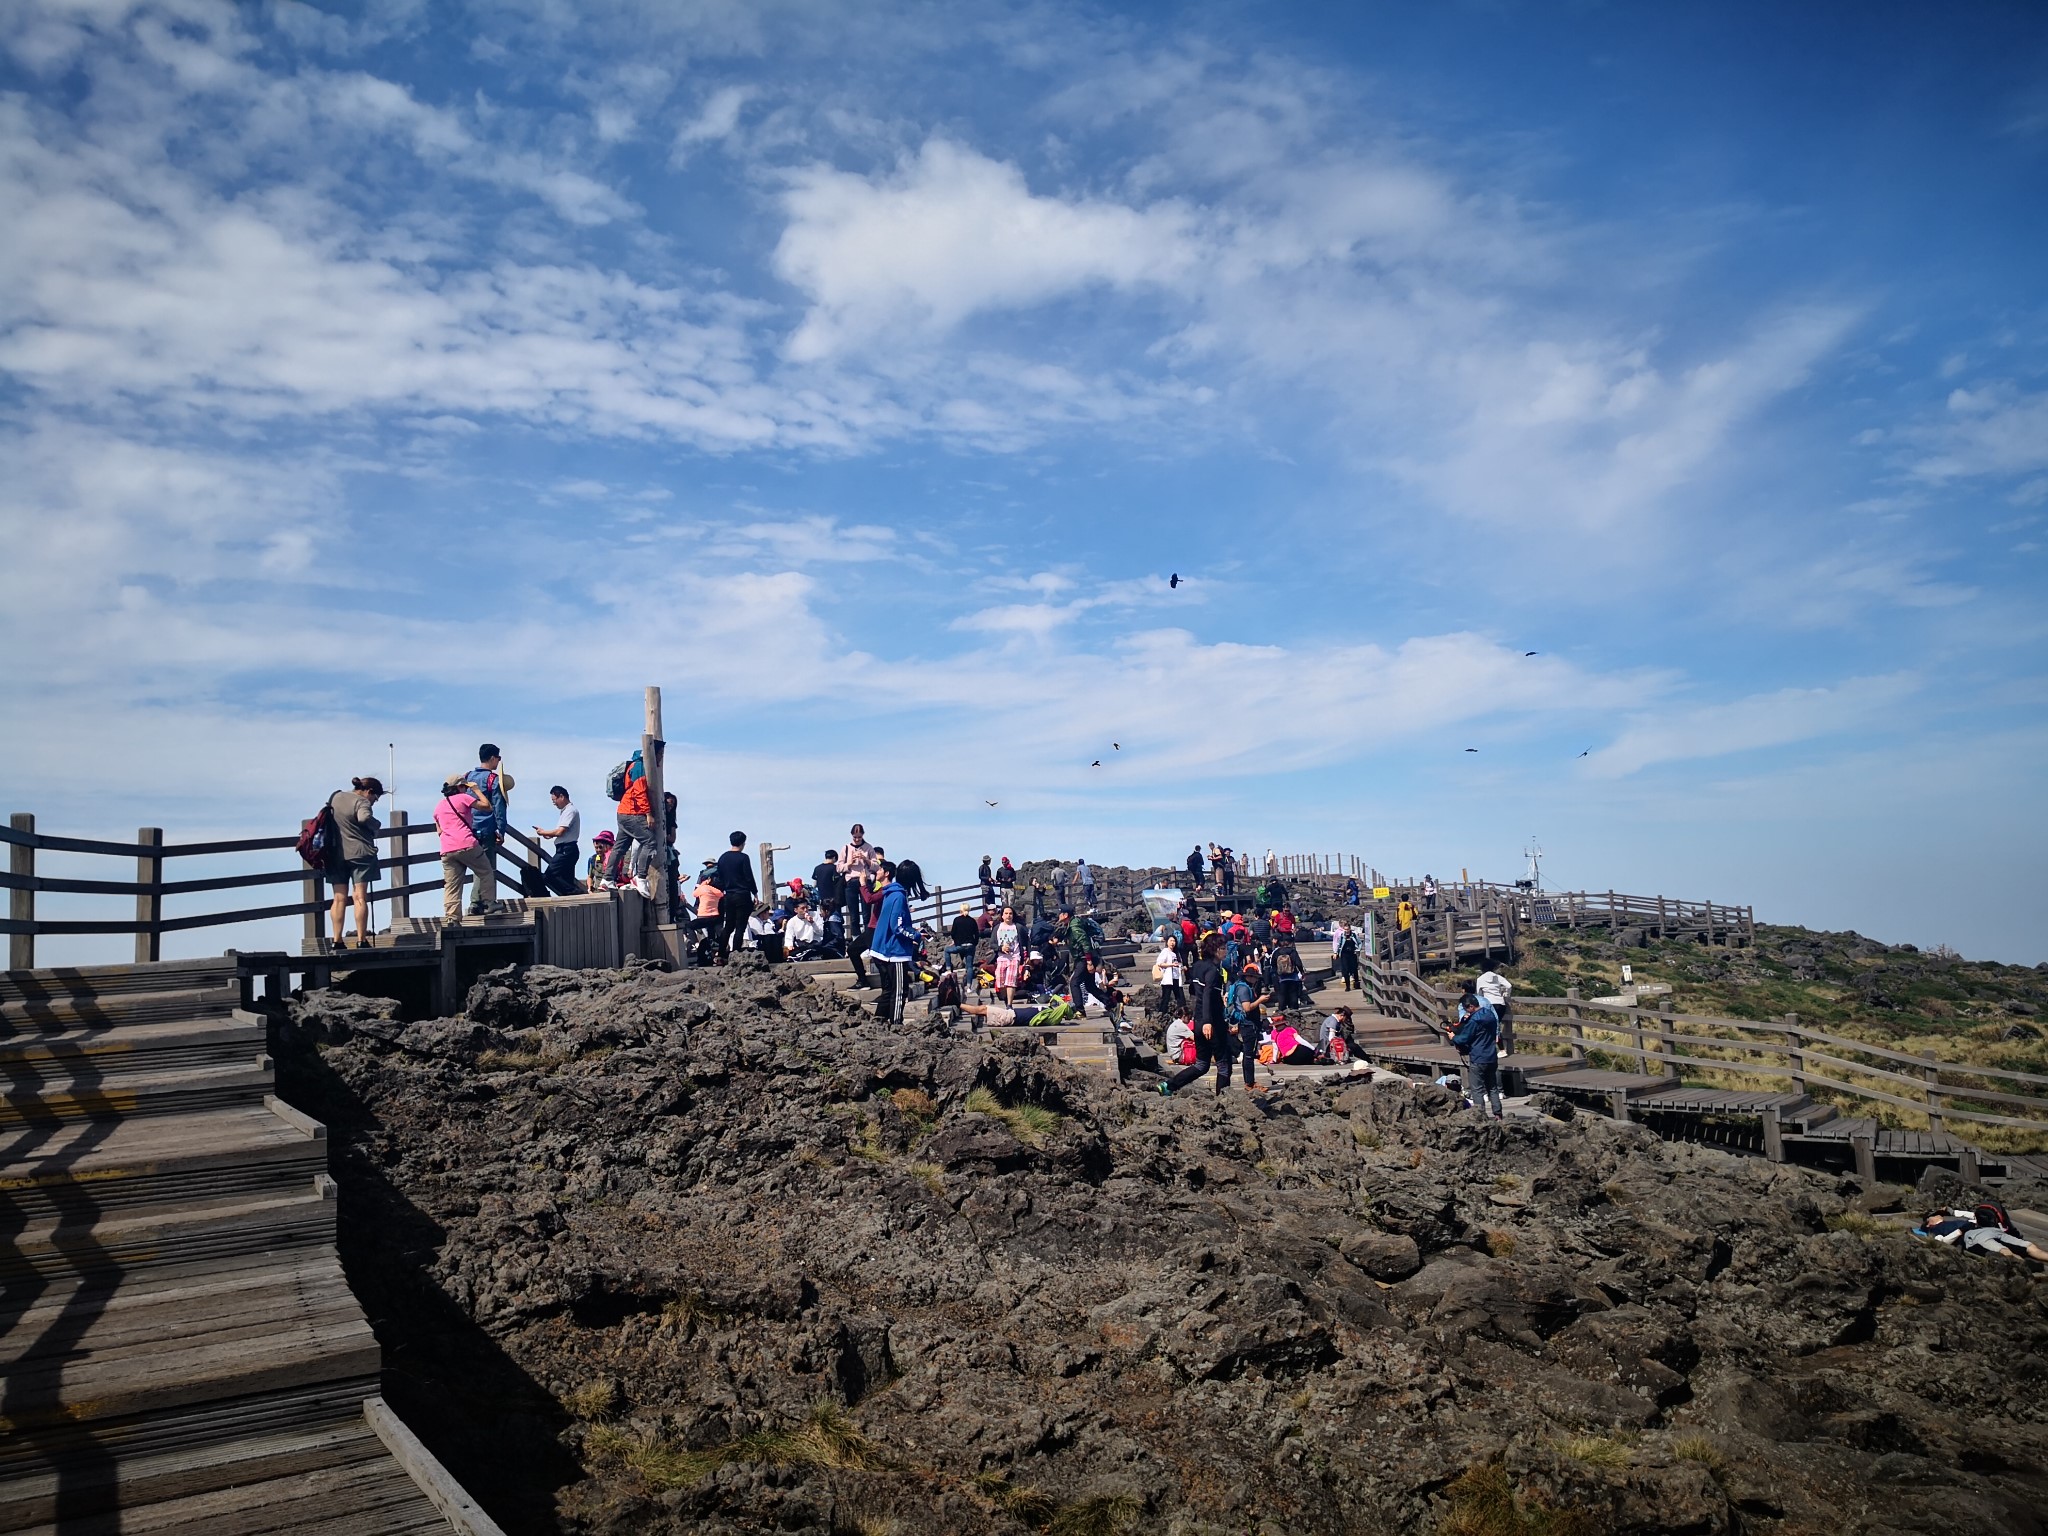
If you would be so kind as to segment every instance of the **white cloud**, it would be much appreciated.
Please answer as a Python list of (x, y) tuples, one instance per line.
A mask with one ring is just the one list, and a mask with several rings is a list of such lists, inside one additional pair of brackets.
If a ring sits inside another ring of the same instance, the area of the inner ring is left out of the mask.
[(732, 137), (738, 129), (742, 110), (758, 93), (749, 86), (726, 86), (712, 92), (695, 117), (678, 130), (671, 153), (671, 164), (679, 166), (686, 163), (692, 151), (704, 144), (721, 142)]
[(1601, 777), (1620, 777), (1656, 764), (1708, 758), (1809, 740), (1885, 723), (1895, 717), (1897, 707), (1921, 687), (1920, 678), (1910, 673), (1851, 679), (1830, 688), (1789, 688), (1728, 702), (1667, 711), (1653, 716), (1637, 716), (1611, 743), (1595, 752), (1586, 764), (1589, 771)]
[(1189, 213), (1172, 203), (1136, 209), (1108, 200), (1034, 195), (1019, 168), (934, 137), (891, 175), (873, 179), (820, 166), (792, 173), (782, 201), (789, 220), (773, 256), (776, 274), (807, 293), (811, 309), (786, 346), (791, 358), (816, 360), (869, 344), (931, 339), (979, 311), (1037, 304), (1092, 285), (1127, 287), (1171, 280), (1189, 261)]
[(1975, 389), (1957, 388), (1947, 397), (1947, 420), (1923, 429), (1931, 450), (1913, 466), (1915, 475), (1936, 482), (1971, 476), (2028, 474), (2048, 467), (2048, 391), (2028, 393), (2009, 383), (1995, 381)]

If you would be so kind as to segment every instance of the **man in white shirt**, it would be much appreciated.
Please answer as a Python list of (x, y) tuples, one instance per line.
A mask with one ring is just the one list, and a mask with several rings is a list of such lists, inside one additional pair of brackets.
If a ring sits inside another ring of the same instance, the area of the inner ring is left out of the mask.
[(799, 901), (795, 911), (784, 929), (785, 953), (789, 958), (803, 958), (802, 951), (823, 941), (824, 925), (814, 914), (808, 902)]
[(1475, 991), (1482, 1001), (1492, 1006), (1499, 1020), (1498, 1051), (1502, 1057), (1513, 1053), (1511, 1013), (1509, 998), (1512, 991), (1512, 983), (1490, 968), (1476, 979)]
[(543, 872), (543, 885), (550, 894), (560, 896), (580, 894), (583, 888), (575, 876), (580, 854), (580, 812), (573, 804), (565, 787), (556, 784), (549, 793), (556, 812), (556, 825), (551, 828), (534, 827), (535, 836), (553, 842), (554, 846)]

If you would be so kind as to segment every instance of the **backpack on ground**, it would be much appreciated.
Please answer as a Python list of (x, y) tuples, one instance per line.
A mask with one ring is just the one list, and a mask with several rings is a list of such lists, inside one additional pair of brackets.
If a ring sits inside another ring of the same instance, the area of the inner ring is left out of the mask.
[(605, 783), (606, 799), (616, 802), (623, 799), (630, 781), (633, 762), (630, 758), (614, 766), (607, 775)]
[(338, 829), (330, 804), (323, 804), (315, 816), (302, 822), (302, 830), (295, 844), (295, 850), (309, 867), (324, 868), (328, 862), (330, 852), (338, 843)]

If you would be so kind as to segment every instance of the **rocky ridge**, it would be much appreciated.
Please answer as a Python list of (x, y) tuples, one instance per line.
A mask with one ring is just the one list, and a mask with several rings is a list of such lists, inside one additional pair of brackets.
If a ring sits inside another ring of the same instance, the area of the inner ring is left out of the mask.
[(851, 1003), (747, 959), (717, 972), (500, 972), (479, 983), (459, 1018), (404, 1024), (378, 1001), (317, 992), (297, 1002), (280, 1048), (285, 1095), (333, 1127), (345, 1264), (387, 1347), (388, 1395), (511, 1532), (1321, 1532), (1439, 1530), (2040, 1532), (2048, 1500), (2048, 1286), (2021, 1268), (1917, 1243), (1850, 1183), (1680, 1144), (1594, 1117), (1483, 1124), (1433, 1087), (1351, 1084), (1159, 1099), (1070, 1071), (1034, 1043), (886, 1032)]

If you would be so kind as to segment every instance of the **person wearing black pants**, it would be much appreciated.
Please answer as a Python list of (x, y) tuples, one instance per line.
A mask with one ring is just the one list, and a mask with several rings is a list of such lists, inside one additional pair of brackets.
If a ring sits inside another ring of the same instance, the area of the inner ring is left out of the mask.
[(577, 879), (577, 868), (580, 858), (580, 813), (573, 804), (566, 787), (554, 785), (549, 794), (556, 811), (556, 825), (551, 829), (534, 826), (537, 837), (553, 840), (554, 846), (541, 876), (546, 893), (557, 896), (581, 894), (582, 887)]
[(1159, 1091), (1167, 1096), (1194, 1082), (1215, 1067), (1220, 1069), (1215, 1092), (1221, 1093), (1228, 1085), (1236, 1046), (1229, 1032), (1223, 1005), (1223, 975), (1218, 961), (1223, 941), (1219, 935), (1212, 935), (1203, 944), (1200, 960), (1191, 968), (1188, 976), (1194, 1004), (1193, 1017), (1197, 1060), (1162, 1082)]
[(742, 831), (730, 833), (728, 850), (718, 858), (712, 878), (721, 893), (718, 913), (721, 923), (718, 937), (719, 957), (721, 964), (742, 941), (758, 895), (758, 889), (750, 861), (745, 852), (746, 836)]

